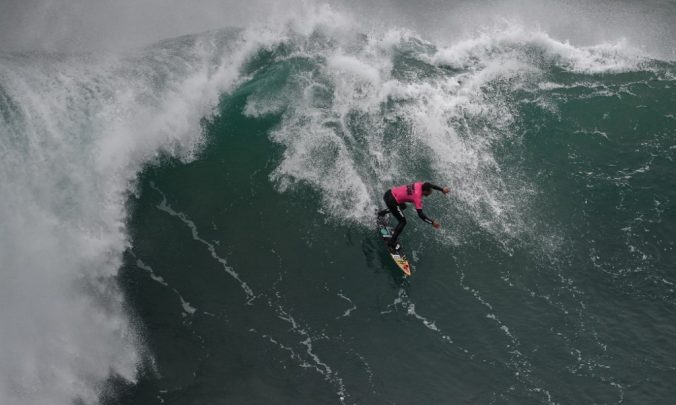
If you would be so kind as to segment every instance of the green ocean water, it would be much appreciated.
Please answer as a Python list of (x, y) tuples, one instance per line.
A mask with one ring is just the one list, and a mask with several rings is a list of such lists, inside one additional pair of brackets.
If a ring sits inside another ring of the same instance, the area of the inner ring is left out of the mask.
[[(317, 74), (323, 61), (300, 57), (287, 59), (287, 50), (263, 51), (249, 67), (252, 75), (232, 93), (222, 97), (217, 115), (204, 125), (208, 144), (196, 160), (188, 164), (165, 160), (143, 171), (138, 195), (130, 200), (132, 244), (119, 277), (129, 303), (143, 322), (146, 337), (155, 357), (153, 371), (111, 403), (602, 403), (669, 403), (674, 396), (674, 307), (675, 139), (673, 65), (650, 62), (647, 70), (596, 74), (574, 73), (544, 61), (542, 75), (515, 88), (508, 80), (489, 83), (487, 93), (501, 92), (514, 119), (494, 130), (508, 134), (486, 141), (496, 163), (483, 177), (508, 173), (501, 187), (522, 187), (514, 207), (514, 234), (483, 229), (456, 206), (455, 198), (435, 195), (426, 201), (427, 211), (448, 229), (460, 228), (462, 234), (456, 241), (440, 238), (422, 222), (411, 219), (403, 238), (416, 272), (409, 281), (402, 278), (386, 254), (369, 223), (355, 223), (327, 210), (321, 191), (303, 180), (281, 193), (270, 179), (284, 158), (284, 148), (269, 138), (293, 113), (283, 109), (260, 118), (243, 114), (250, 97), (290, 88), (302, 73)], [(379, 112), (347, 111), (343, 128), (328, 127), (351, 142), (353, 161), (367, 171), (369, 131), (382, 124), (372, 114), (387, 114), (396, 108), (384, 103)], [(427, 65), (403, 53), (394, 56), (392, 76), (418, 81), (459, 73)], [(426, 157), (415, 154), (396, 179), (437, 179)], [(401, 120), (378, 128), (394, 146), (409, 151), (397, 142), (412, 129)], [(342, 173), (331, 164), (318, 171), (318, 181)], [(493, 125), (473, 116), (456, 125)], [(333, 157), (321, 152), (312, 164), (322, 166)], [(329, 202), (350, 211), (350, 199)], [(368, 198), (378, 205), (381, 192), (395, 180)], [(329, 88), (325, 107), (335, 97)], [(233, 268), (242, 282), (227, 274)]]
[[(450, 45), (434, 44), (408, 31), (356, 32), (322, 23), (307, 32), (287, 27), (280, 33), (225, 30), (167, 40), (117, 60), (89, 56), (1, 55), (0, 110), (7, 135), (3, 141), (3, 192), (10, 197), (1, 204), (10, 234), (18, 241), (31, 226), (44, 232), (43, 251), (52, 253), (51, 269), (84, 269), (55, 272), (76, 280), (75, 292), (94, 299), (59, 302), (54, 324), (68, 325), (68, 332), (47, 329), (50, 344), (84, 336), (65, 358), (56, 357), (52, 374), (91, 378), (99, 364), (105, 369), (92, 397), (75, 389), (75, 403), (134, 404), (554, 404), (671, 404), (676, 393), (674, 236), (676, 232), (676, 64), (639, 55), (614, 43), (579, 48), (541, 33), (511, 27)], [(443, 225), (439, 231), (418, 220), (412, 208), (402, 240), (415, 272), (405, 280), (378, 239), (373, 214), (387, 188), (416, 180), (428, 180), (452, 188), (448, 197), (436, 192), (425, 200), (425, 212)], [(7, 242), (1, 250), (19, 264), (41, 269), (41, 262)], [(70, 358), (94, 358), (82, 366)], [(30, 396), (25, 389), (13, 399)], [(99, 339), (93, 330), (108, 332)]]

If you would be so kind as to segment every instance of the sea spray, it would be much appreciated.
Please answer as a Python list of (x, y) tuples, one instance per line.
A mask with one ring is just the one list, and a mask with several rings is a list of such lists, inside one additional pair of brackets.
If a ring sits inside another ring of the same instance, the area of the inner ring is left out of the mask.
[[(561, 230), (548, 225), (546, 215), (532, 211), (543, 185), (528, 177), (522, 162), (499, 153), (507, 149), (523, 152), (522, 103), (545, 108), (555, 123), (569, 89), (580, 90), (580, 97), (625, 97), (632, 83), (619, 90), (602, 83), (595, 85), (589, 75), (654, 69), (663, 77), (674, 77), (670, 70), (654, 66), (620, 41), (588, 47), (575, 46), (538, 31), (512, 25), (448, 47), (430, 42), (405, 28), (363, 32), (345, 17), (324, 7), (309, 16), (263, 29), (227, 30), (167, 40), (123, 57), (111, 55), (3, 54), (0, 58), (0, 196), (0, 258), (3, 263), (0, 366), (0, 396), (10, 403), (96, 403), (101, 385), (113, 374), (134, 383), (145, 348), (144, 339), (134, 328), (115, 280), (124, 250), (130, 246), (125, 205), (139, 171), (167, 155), (189, 163), (212, 139), (204, 136), (199, 119), (216, 120), (213, 108), (234, 93), (247, 95), (241, 112), (251, 121), (272, 116), (279, 121), (267, 136), (280, 148), (270, 152), (269, 179), (285, 197), (302, 196), (309, 190), (319, 196), (322, 218), (339, 240), (346, 225), (353, 232), (366, 232), (384, 189), (415, 177), (450, 185), (453, 191), (449, 205), (433, 200), (429, 210), (453, 225), (443, 232), (442, 246), (478, 243), (486, 249), (497, 245), (500, 265), (511, 258), (518, 239), (544, 239)], [(584, 302), (577, 303), (579, 287), (557, 267), (550, 287), (528, 286), (529, 277), (551, 282), (545, 269), (540, 275), (504, 273), (514, 291), (524, 283), (529, 294), (563, 308), (556, 316), (581, 307), (575, 332), (589, 337)], [(645, 272), (660, 255), (647, 253), (640, 232), (644, 216), (638, 216), (623, 230), (633, 259), (642, 264), (638, 272), (602, 263), (603, 246), (589, 248), (596, 267), (621, 279)], [(344, 369), (332, 363), (326, 370), (335, 391), (350, 388)], [(448, 330), (449, 317), (435, 315), (428, 329)], [(491, 285), (481, 288), (481, 298), (499, 310)], [(320, 366), (319, 348), (302, 339), (307, 354)], [(620, 173), (622, 178), (648, 173), (653, 161), (647, 161), (637, 170)], [(509, 314), (500, 313), (500, 320), (511, 333), (518, 330)], [(669, 200), (658, 195), (650, 208), (660, 213)], [(369, 311), (363, 304), (359, 311), (340, 319), (342, 325)], [(591, 129), (582, 135), (613, 137), (612, 131)], [(518, 342), (535, 352), (537, 348), (523, 332)], [(428, 267), (425, 274), (442, 278), (446, 269)], [(304, 237), (310, 252), (316, 229), (307, 229)], [(537, 358), (523, 350), (527, 364), (538, 364)], [(669, 154), (657, 146), (650, 151), (669, 159)], [(409, 315), (427, 304), (418, 298)], [(322, 280), (329, 277), (313, 267), (312, 274)], [(248, 269), (236, 269), (248, 283)], [(671, 294), (660, 290), (655, 294), (668, 300)], [(663, 274), (659, 285), (673, 283)], [(349, 297), (361, 303), (351, 287)], [(510, 395), (508, 388), (494, 395)], [(363, 254), (371, 254), (365, 241)], [(559, 293), (561, 302), (550, 300)]]
[(7, 54), (0, 57), (0, 118), (2, 161), (0, 165), (0, 225), (3, 230), (0, 248), (3, 276), (0, 295), (3, 306), (0, 322), (2, 330), (0, 397), (9, 404), (65, 404), (77, 399), (90, 403), (96, 402), (103, 382), (112, 375), (134, 382), (144, 353), (143, 340), (132, 323), (115, 281), (122, 253), (130, 244), (125, 230), (127, 192), (133, 188), (136, 172), (162, 154), (190, 160), (203, 141), (200, 121), (217, 104), (218, 97), (238, 83), (239, 67), (250, 53), (249, 43), (235, 30), (159, 44), (125, 57), (89, 55), (33, 55)]

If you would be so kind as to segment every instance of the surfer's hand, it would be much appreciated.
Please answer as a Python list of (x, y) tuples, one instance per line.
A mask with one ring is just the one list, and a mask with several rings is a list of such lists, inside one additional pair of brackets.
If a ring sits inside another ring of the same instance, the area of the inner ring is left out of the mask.
[(433, 221), (432, 224), (433, 227), (437, 229), (439, 229), (441, 225), (437, 221)]
[(442, 191), (444, 194), (448, 194), (450, 192), (450, 188), (448, 187), (444, 187)]

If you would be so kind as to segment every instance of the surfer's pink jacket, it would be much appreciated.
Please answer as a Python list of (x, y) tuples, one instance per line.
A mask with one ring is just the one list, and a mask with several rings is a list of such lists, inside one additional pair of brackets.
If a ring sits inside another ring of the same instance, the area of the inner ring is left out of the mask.
[(416, 209), (420, 210), (423, 206), (422, 200), (423, 198), (422, 190), (423, 182), (415, 182), (415, 183), (394, 187), (390, 190), (398, 204), (401, 204), (409, 202), (414, 204)]

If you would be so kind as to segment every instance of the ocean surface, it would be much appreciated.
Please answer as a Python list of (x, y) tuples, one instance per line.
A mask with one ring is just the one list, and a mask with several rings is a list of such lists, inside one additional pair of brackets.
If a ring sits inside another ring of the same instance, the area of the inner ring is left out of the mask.
[[(114, 53), (5, 52), (0, 54), (0, 403), (11, 404), (673, 404), (676, 396), (676, 63), (651, 56), (620, 41), (575, 46), (542, 30), (507, 22), (441, 44), (402, 27), (362, 30), (342, 14), (321, 6), (311, 18), (273, 26), (229, 28), (167, 39), (133, 51)], [(451, 189), (449, 194), (434, 193), (424, 201), (426, 214), (442, 223), (439, 231), (419, 220), (411, 208), (402, 241), (415, 273), (407, 280), (394, 265), (375, 232), (374, 212), (387, 188), (416, 180), (431, 181)]]

